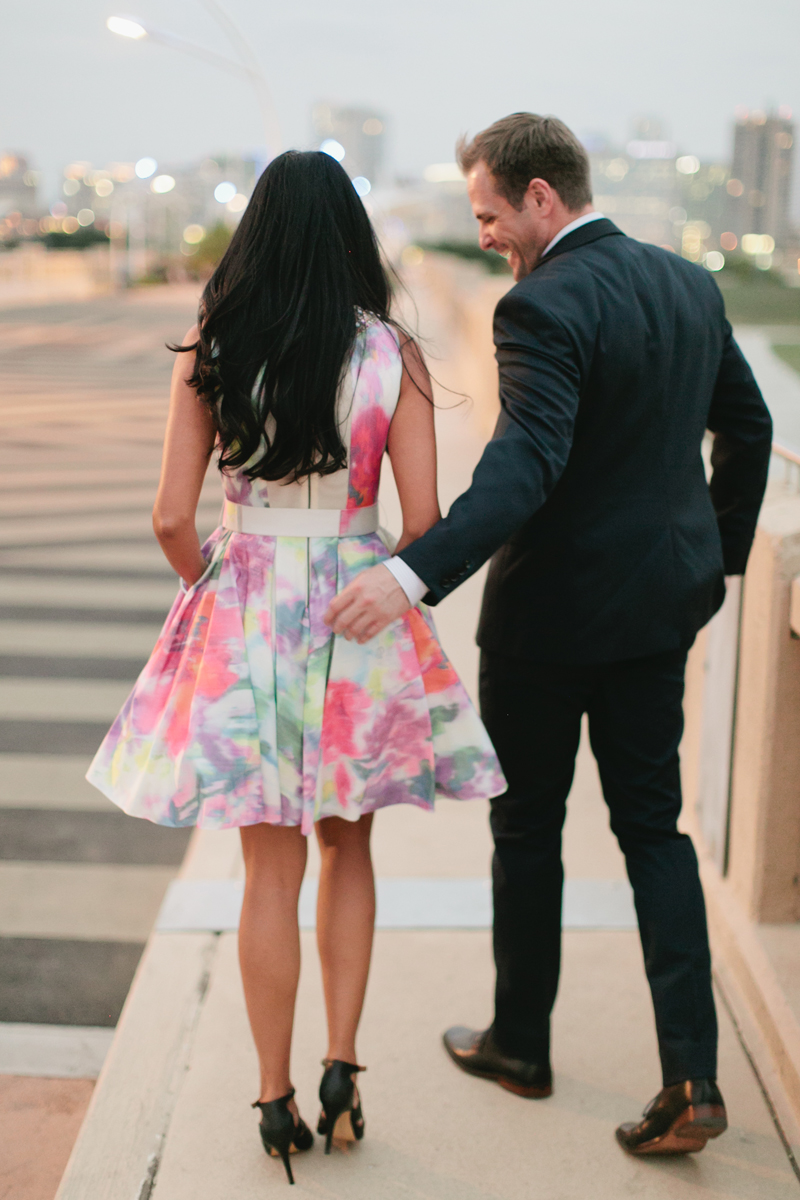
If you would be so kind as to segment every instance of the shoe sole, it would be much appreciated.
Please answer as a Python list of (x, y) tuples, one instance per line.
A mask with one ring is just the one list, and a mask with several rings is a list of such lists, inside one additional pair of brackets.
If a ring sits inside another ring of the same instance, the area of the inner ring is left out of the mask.
[(628, 1147), (618, 1131), (617, 1140), (626, 1152), (634, 1156), (657, 1155), (680, 1155), (700, 1152), (706, 1145), (708, 1141), (721, 1135), (727, 1128), (727, 1120), (725, 1110), (719, 1106), (718, 1105), (691, 1106), (680, 1115), (666, 1133), (636, 1147)]
[(541, 1099), (551, 1096), (553, 1091), (552, 1084), (545, 1087), (535, 1087), (525, 1086), (513, 1080), (498, 1073), (489, 1072), (473, 1068), (451, 1050), (447, 1043), (443, 1042), (448, 1055), (455, 1064), (466, 1073), (478, 1078), (496, 1082), (507, 1091), (524, 1098)]

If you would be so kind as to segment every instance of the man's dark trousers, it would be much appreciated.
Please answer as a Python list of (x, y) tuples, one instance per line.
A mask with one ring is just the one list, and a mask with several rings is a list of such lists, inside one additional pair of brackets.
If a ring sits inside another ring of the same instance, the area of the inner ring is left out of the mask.
[(548, 1060), (550, 1015), (556, 996), (560, 964), (562, 886), (561, 835), (580, 737), (582, 714), (588, 714), (589, 730), (613, 830), (624, 854), (635, 900), (647, 976), (651, 988), (665, 1086), (691, 1078), (716, 1078), (717, 1032), (704, 901), (692, 841), (676, 829), (681, 803), (678, 750), (683, 728), (682, 702), (687, 651), (681, 650), (620, 662), (586, 665), (521, 661), (484, 651), (481, 658), (480, 691), (482, 715), (506, 775), (508, 791), (492, 803), (494, 918), (494, 948), (497, 973), (494, 1035), (502, 1051), (529, 1061)]

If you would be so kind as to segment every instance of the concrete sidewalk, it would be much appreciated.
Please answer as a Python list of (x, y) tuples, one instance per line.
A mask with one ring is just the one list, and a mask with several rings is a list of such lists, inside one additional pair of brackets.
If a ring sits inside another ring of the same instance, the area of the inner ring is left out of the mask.
[[(800, 1191), (768, 1107), (723, 1004), (719, 1005), (721, 1032), (720, 1081), (729, 1106), (731, 1130), (700, 1155), (682, 1160), (633, 1160), (612, 1139), (617, 1122), (635, 1117), (659, 1086), (659, 1072), (651, 1008), (636, 933), (600, 930), (565, 933), (565, 962), (554, 1032), (555, 1095), (545, 1101), (527, 1101), (456, 1071), (440, 1046), (440, 1032), (451, 1023), (485, 1024), (491, 1013), (492, 966), (489, 933), (452, 929), (378, 932), (359, 1051), (369, 1069), (361, 1083), (368, 1135), (360, 1146), (325, 1158), (319, 1138), (313, 1151), (294, 1160), (298, 1196), (359, 1199), (501, 1200), (535, 1196), (572, 1200), (594, 1197), (702, 1197), (782, 1200)], [(257, 1093), (257, 1066), (245, 1015), (233, 933), (155, 933), (143, 962), (58, 1200), (152, 1197), (156, 1200), (253, 1200), (286, 1194), (282, 1167), (263, 1154), (249, 1102)], [(434, 817), (409, 809), (385, 810), (375, 821), (375, 857), (381, 878), (411, 878), (432, 868), (457, 880), (473, 876), (490, 855), (484, 805), (448, 803)], [(571, 880), (591, 866), (593, 879), (617, 877), (622, 863), (605, 823), (593, 763), (584, 750), (570, 805), (566, 860)], [(321, 1058), (325, 1048), (324, 1010), (313, 933), (306, 933), (292, 1072), (302, 1113), (315, 1122)], [(199, 834), (182, 873), (185, 879), (233, 878), (241, 872), (236, 834)]]

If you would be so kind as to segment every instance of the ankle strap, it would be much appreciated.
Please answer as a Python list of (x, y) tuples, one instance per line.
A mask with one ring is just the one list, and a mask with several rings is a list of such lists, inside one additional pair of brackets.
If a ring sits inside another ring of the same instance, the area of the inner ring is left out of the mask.
[(320, 1062), (326, 1069), (330, 1069), (334, 1065), (338, 1064), (347, 1069), (351, 1073), (367, 1071), (367, 1067), (345, 1062), (344, 1060), (338, 1060), (325, 1058)]
[(287, 1102), (294, 1098), (295, 1094), (295, 1090), (293, 1087), (287, 1094), (272, 1101), (265, 1102), (260, 1100), (255, 1101), (251, 1105), (252, 1108), (258, 1107), (262, 1109), (262, 1110), (269, 1105)]

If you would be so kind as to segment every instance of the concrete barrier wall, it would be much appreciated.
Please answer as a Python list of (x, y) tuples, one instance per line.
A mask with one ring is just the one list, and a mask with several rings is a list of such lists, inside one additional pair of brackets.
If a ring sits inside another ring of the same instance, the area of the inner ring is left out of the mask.
[(722, 860), (703, 836), (703, 760), (710, 748), (703, 742), (716, 733), (707, 718), (711, 674), (709, 629), (701, 631), (689, 658), (685, 707), (686, 727), (682, 751), (685, 804), (701, 854), (714, 859), (746, 915), (755, 922), (782, 923), (800, 921), (800, 641), (791, 626), (792, 596), (800, 570), (800, 496), (781, 485), (771, 485), (764, 503), (744, 583), (730, 779), (729, 842)]
[(728, 874), (733, 889), (752, 919), (762, 922), (788, 922), (800, 919), (800, 641), (791, 633), (790, 608), (793, 579), (800, 573), (800, 496), (777, 487), (768, 494), (761, 516), (745, 580), (741, 632), (739, 675), (733, 757)]
[[(478, 432), (486, 441), (490, 438), (499, 412), (498, 377), (493, 344), (493, 315), (496, 304), (514, 282), (510, 275), (491, 276), (478, 264), (462, 260), (455, 256), (428, 252), (421, 264), (408, 273), (409, 288), (423, 301), (427, 292), (432, 300), (437, 319), (422, 333), (432, 337), (432, 346), (422, 345), (426, 353), (434, 352), (428, 363), (434, 378), (452, 391), (450, 395), (443, 391), (436, 397), (439, 404), (458, 403), (461, 395), (466, 395), (473, 406), (472, 412)], [(415, 314), (404, 306), (402, 315), (411, 329), (416, 327)], [(447, 360), (439, 369), (440, 354)]]

